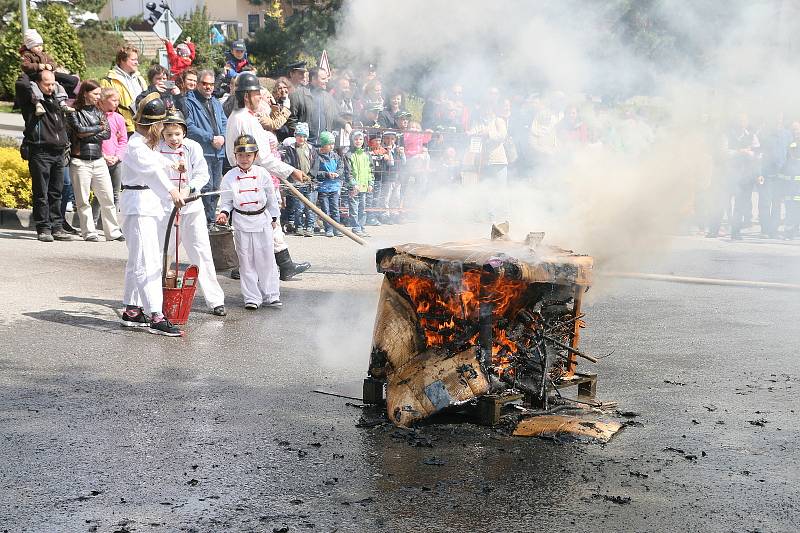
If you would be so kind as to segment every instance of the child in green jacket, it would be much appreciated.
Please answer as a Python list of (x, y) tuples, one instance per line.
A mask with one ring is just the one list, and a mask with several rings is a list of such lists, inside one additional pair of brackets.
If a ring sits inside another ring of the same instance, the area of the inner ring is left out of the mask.
[(365, 149), (365, 137), (363, 131), (353, 131), (351, 137), (350, 150), (346, 158), (345, 173), (350, 190), (349, 199), (349, 206), (352, 229), (354, 233), (360, 236), (370, 236), (365, 232), (366, 216), (366, 205), (367, 195), (373, 191), (374, 179), (371, 167), (371, 159), (369, 154)]

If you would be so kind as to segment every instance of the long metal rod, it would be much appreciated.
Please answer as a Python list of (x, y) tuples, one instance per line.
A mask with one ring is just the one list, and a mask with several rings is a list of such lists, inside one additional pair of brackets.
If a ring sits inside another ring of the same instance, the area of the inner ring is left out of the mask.
[(341, 398), (354, 400), (363, 402), (363, 399), (345, 395), (329, 392), (317, 389), (312, 391), (314, 393), (330, 396)]
[(542, 335), (543, 338), (561, 348), (573, 354), (588, 360), (596, 364), (599, 360), (594, 357), (586, 354), (568, 345), (562, 343), (550, 336), (546, 335)]

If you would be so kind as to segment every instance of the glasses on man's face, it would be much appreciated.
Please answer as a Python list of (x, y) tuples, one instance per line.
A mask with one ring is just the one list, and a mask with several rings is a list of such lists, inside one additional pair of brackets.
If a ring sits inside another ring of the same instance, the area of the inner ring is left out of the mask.
[(202, 86), (207, 87), (212, 87), (214, 86), (214, 82), (213, 81), (211, 82), (202, 82), (198, 83)]

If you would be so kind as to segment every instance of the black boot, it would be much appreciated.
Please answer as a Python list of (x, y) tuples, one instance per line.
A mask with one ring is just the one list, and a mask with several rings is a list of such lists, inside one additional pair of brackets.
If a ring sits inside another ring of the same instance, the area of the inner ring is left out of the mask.
[(275, 253), (276, 262), (280, 271), (280, 280), (285, 281), (291, 280), (293, 276), (302, 273), (310, 268), (311, 264), (307, 262), (297, 263), (293, 262), (289, 253), (288, 249), (286, 249)]

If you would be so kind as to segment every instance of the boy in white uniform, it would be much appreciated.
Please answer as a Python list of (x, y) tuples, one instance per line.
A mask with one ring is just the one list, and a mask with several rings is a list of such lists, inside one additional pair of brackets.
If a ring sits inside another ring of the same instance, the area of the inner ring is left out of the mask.
[[(246, 72), (237, 76), (236, 92), (229, 97), (236, 99), (237, 107), (228, 119), (225, 135), (226, 154), (229, 162), (232, 166), (236, 165), (235, 154), (233, 148), (235, 140), (240, 136), (246, 134), (252, 136), (260, 149), (256, 157), (255, 164), (265, 168), (269, 173), (283, 177), (292, 176), (296, 182), (303, 180), (303, 172), (283, 162), (279, 158), (274, 156), (270, 148), (269, 137), (255, 114), (258, 108), (262, 98), (261, 88), (257, 78), (253, 73)], [(276, 230), (276, 240), (274, 247), (281, 274), (281, 279), (288, 280), (293, 276), (306, 270), (312, 266), (308, 262), (294, 263), (289, 253), (287, 244), (283, 238), (283, 233), (279, 226)]]
[(218, 224), (226, 225), (231, 216), (237, 254), (239, 259), (240, 283), (246, 310), (256, 310), (266, 299), (268, 307), (280, 307), (278, 268), (274, 257), (273, 229), (278, 223), (280, 214), (271, 175), (263, 168), (253, 164), (260, 150), (253, 136), (241, 135), (235, 140), (233, 148), (235, 155), (236, 166), (226, 173), (221, 182), (221, 211), (216, 220)]
[[(198, 266), (198, 281), (209, 309), (217, 316), (225, 316), (224, 293), (218, 282), (212, 255), (203, 205), (199, 200), (189, 203), (179, 211), (177, 219), (177, 228), (173, 228), (169, 246), (169, 254), (175, 254), (175, 232), (186, 250), (190, 262)], [(169, 173), (172, 181), (184, 197), (198, 192), (206, 185), (210, 178), (202, 147), (195, 141), (185, 138), (187, 127), (182, 113), (176, 110), (169, 112), (163, 123), (164, 127), (158, 151), (173, 163)], [(166, 226), (174, 204), (164, 200), (164, 226), (159, 228), (161, 246), (163, 251), (163, 240), (166, 234)]]
[(162, 265), (159, 233), (164, 215), (163, 199), (170, 198), (174, 206), (184, 206), (184, 199), (168, 177), (168, 170), (172, 163), (153, 149), (157, 146), (161, 130), (161, 123), (166, 117), (166, 107), (155, 91), (148, 95), (139, 103), (135, 117), (136, 131), (129, 140), (127, 154), (122, 164), (122, 189), (119, 208), (122, 216), (122, 226), (128, 250), (123, 299), (126, 308), (122, 315), (122, 325), (126, 327), (147, 327), (150, 333), (176, 337), (183, 333), (163, 316)]

